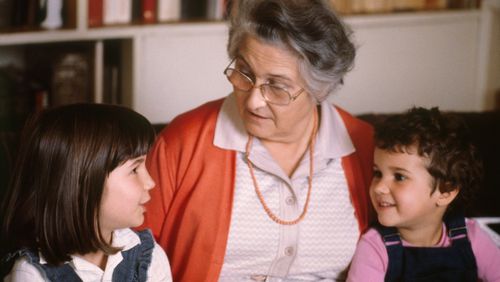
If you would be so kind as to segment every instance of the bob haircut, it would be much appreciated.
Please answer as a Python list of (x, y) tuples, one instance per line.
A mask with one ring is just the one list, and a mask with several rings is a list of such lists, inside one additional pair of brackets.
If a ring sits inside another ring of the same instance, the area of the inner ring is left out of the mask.
[(355, 56), (356, 50), (350, 39), (351, 31), (340, 21), (328, 0), (237, 0), (232, 10), (230, 20), (229, 37), (227, 49), (230, 59), (238, 57), (239, 51), (247, 36), (252, 36), (269, 44), (286, 48), (299, 57), (299, 71), (306, 84), (305, 89), (318, 102), (325, 100), (342, 81), (345, 74), (351, 70)]
[(2, 227), (2, 252), (9, 252), (22, 248), (28, 248), (40, 252), (49, 264), (58, 265), (69, 260), (71, 254), (84, 254), (100, 250), (110, 254), (119, 251), (103, 239), (98, 222), (102, 192), (105, 180), (111, 171), (128, 160), (146, 154), (154, 141), (155, 135), (153, 127), (145, 117), (129, 109), (118, 106), (99, 104), (74, 104), (56, 108), (43, 112), (29, 122), (24, 129), (10, 187), (3, 205), (5, 217)]
[(391, 116), (376, 125), (375, 138), (376, 147), (388, 151), (400, 153), (416, 153), (425, 159), (426, 168), (433, 179), (431, 194), (438, 188), (442, 193), (459, 189), (459, 193), (449, 207), (449, 211), (459, 206), (464, 208), (467, 201), (473, 198), (474, 192), (479, 188), (482, 177), (482, 163), (479, 159), (477, 151), (471, 141), (468, 129), (463, 121), (452, 114), (443, 114), (436, 108), (427, 109), (414, 107), (410, 109), (404, 114)]

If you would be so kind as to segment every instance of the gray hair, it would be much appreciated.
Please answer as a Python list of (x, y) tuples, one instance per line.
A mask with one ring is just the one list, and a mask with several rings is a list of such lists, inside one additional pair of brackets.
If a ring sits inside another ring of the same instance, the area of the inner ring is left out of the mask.
[(231, 13), (228, 44), (227, 48), (230, 58), (238, 57), (239, 49), (247, 36), (254, 36), (267, 43), (279, 46), (285, 46), (299, 57), (299, 71), (306, 83), (305, 89), (319, 102), (325, 100), (336, 88), (341, 83), (345, 74), (352, 69), (356, 51), (354, 46), (350, 39), (351, 32), (337, 16), (327, 0), (233, 0), (236, 5)]

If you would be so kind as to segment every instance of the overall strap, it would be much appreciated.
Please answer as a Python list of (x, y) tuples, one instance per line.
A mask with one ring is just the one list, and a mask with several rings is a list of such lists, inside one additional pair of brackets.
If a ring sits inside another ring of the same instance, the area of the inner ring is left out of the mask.
[(46, 264), (41, 264), (39, 256), (35, 253), (25, 248), (14, 253), (10, 254), (8, 259), (13, 263), (10, 266), (11, 269), (17, 259), (22, 257), (26, 258), (27, 262), (29, 263), (39, 270), (43, 277), (50, 281), (59, 281), (78, 282), (82, 282), (81, 278), (77, 275), (73, 268), (67, 263), (65, 263), (59, 266), (53, 266)]
[(401, 277), (403, 269), (403, 254), (404, 250), (400, 236), (398, 230), (394, 227), (387, 227), (379, 224), (375, 227), (381, 236), (387, 251), (388, 255), (388, 265), (385, 277), (385, 281), (394, 281), (396, 278)]
[(154, 240), (150, 230), (147, 229), (142, 231), (136, 232), (139, 237), (141, 242), (137, 245), (130, 249), (122, 252), (123, 259), (114, 270), (112, 277), (112, 281), (117, 282), (141, 282), (147, 280), (147, 272), (151, 263), (154, 246)]
[(444, 219), (447, 229), (447, 234), (450, 239), (452, 242), (452, 244), (454, 244), (461, 241), (468, 241), (466, 224), (465, 221), (465, 217), (456, 215), (457, 216), (449, 216)]
[(466, 224), (465, 217), (461, 215), (454, 215), (445, 217), (445, 222), (447, 229), (447, 234), (452, 243), (451, 247), (457, 249), (463, 259), (465, 264), (470, 271), (472, 278), (477, 277), (477, 262), (475, 256), (473, 252), (471, 243), (468, 236)]

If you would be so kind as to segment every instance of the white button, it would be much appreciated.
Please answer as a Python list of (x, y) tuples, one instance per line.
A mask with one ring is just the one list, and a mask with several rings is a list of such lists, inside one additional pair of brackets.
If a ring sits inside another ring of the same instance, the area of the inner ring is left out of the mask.
[(285, 255), (288, 256), (292, 256), (294, 253), (294, 248), (292, 247), (289, 247), (285, 248)]
[(287, 197), (285, 201), (286, 203), (286, 204), (290, 205), (294, 205), (295, 203), (295, 198), (292, 196), (288, 196), (290, 197)]
[(255, 281), (265, 281), (267, 277), (266, 275), (252, 275), (250, 278)]

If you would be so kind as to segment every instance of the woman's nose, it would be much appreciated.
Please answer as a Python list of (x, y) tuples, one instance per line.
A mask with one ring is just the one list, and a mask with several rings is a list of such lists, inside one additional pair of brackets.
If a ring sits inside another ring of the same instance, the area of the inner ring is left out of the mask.
[(248, 91), (248, 96), (246, 102), (248, 108), (252, 109), (256, 109), (261, 107), (265, 107), (267, 104), (266, 100), (264, 98), (262, 91), (260, 87), (254, 87)]

